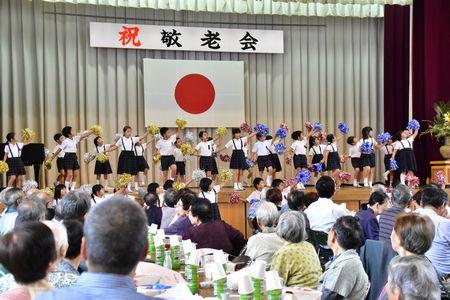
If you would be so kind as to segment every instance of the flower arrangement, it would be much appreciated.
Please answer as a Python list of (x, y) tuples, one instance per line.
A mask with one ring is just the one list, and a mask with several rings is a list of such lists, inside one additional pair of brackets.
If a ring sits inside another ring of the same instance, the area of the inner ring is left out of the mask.
[(437, 139), (450, 136), (450, 103), (448, 102), (446, 103), (437, 103), (434, 107), (436, 113), (434, 119), (431, 121), (427, 121), (429, 124), (428, 129), (422, 132), (422, 134), (429, 134)]
[(407, 175), (406, 178), (407, 183), (408, 181), (408, 185), (410, 188), (414, 188), (418, 186), (420, 182), (419, 178), (415, 176)]
[(343, 171), (339, 173), (339, 177), (342, 182), (346, 183), (350, 181), (351, 180), (351, 176), (353, 176), (348, 172), (343, 172)]
[(444, 171), (441, 170), (436, 172), (434, 178), (434, 182), (439, 185), (445, 185), (446, 183), (446, 181)]

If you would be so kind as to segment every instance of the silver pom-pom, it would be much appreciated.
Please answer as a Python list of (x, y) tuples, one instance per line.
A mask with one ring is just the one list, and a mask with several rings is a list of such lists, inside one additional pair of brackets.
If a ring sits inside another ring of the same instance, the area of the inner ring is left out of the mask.
[(185, 135), (185, 140), (188, 142), (194, 143), (195, 139), (194, 134), (192, 131), (186, 131), (184, 137)]
[(195, 182), (199, 183), (201, 179), (206, 177), (206, 173), (202, 170), (198, 169), (199, 170), (194, 170), (192, 173), (192, 180)]
[(25, 180), (22, 187), (23, 192), (26, 193), (31, 190), (33, 189), (37, 189), (38, 187), (38, 183), (34, 180)]
[(44, 153), (45, 157), (48, 157), (50, 153), (50, 150), (48, 148), (44, 148)]
[(89, 163), (91, 159), (92, 155), (89, 153), (84, 153), (83, 156), (83, 160), (85, 163)]
[(89, 195), (93, 194), (92, 193), (92, 185), (88, 184), (86, 184), (82, 185), (79, 189), (79, 191), (80, 191)]
[(116, 144), (118, 140), (123, 137), (123, 135), (119, 133), (116, 133), (114, 139), (114, 140)]

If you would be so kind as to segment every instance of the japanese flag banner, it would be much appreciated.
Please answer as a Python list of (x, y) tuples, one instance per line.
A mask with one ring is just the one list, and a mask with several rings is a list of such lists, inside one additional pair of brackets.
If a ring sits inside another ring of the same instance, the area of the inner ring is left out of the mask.
[(188, 127), (237, 127), (245, 118), (244, 91), (244, 63), (240, 61), (204, 61), (144, 59), (144, 75), (145, 119), (146, 124), (152, 123), (161, 126), (174, 127), (175, 119), (182, 118), (186, 120)]

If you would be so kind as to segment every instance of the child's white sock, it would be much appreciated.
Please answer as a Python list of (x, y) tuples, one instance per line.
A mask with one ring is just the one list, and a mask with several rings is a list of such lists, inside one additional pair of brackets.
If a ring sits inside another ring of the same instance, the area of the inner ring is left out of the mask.
[(359, 185), (359, 184), (357, 179), (354, 179), (353, 184), (354, 187), (358, 187)]
[(271, 186), (272, 182), (272, 176), (271, 175), (267, 175), (266, 180), (266, 184), (267, 186)]
[(96, 184), (100, 184), (100, 180), (98, 178), (96, 181)]
[(65, 184), (66, 190), (69, 190), (70, 186), (70, 182), (69, 181), (65, 181)]
[(242, 184), (240, 181), (238, 184), (238, 189), (243, 190), (244, 189)]
[(406, 175), (405, 173), (401, 173), (400, 176), (400, 181), (403, 185), (404, 183), (405, 185)]
[(238, 183), (235, 182), (234, 185), (234, 190), (238, 190), (239, 188)]
[(76, 186), (76, 181), (73, 181), (71, 184), (71, 190), (75, 190)]
[(369, 187), (372, 188), (372, 181), (369, 181)]
[(368, 185), (368, 178), (364, 178), (364, 186), (367, 187), (368, 187), (369, 183)]

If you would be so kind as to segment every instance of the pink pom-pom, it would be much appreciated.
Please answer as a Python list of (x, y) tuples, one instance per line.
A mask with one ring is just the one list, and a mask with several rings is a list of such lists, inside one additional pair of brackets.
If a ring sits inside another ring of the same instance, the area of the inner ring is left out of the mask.
[(286, 130), (287, 131), (289, 131), (288, 125), (286, 123), (282, 122), (280, 125), (280, 128), (282, 128)]
[(241, 131), (251, 134), (249, 133), (252, 133), (252, 128), (247, 122), (243, 122), (240, 126)]
[(219, 157), (220, 160), (224, 162), (230, 162), (231, 158), (228, 154), (220, 154)]
[(415, 176), (407, 175), (406, 178), (407, 183), (408, 181), (408, 186), (412, 188), (416, 187), (418, 186), (420, 182), (419, 178)]
[(241, 194), (237, 193), (234, 192), (229, 194), (229, 202), (232, 204), (236, 204), (240, 202), (240, 195)]
[(349, 182), (351, 180), (351, 176), (352, 176), (350, 173), (346, 172), (340, 172), (339, 175), (340, 180), (343, 182)]
[(312, 123), (308, 121), (309, 122), (305, 122), (305, 126), (308, 130), (312, 130)]
[(322, 141), (326, 141), (327, 133), (325, 132), (320, 132), (319, 135), (319, 140)]
[(435, 183), (439, 185), (443, 185), (447, 183), (446, 182), (444, 171), (440, 170), (435, 173), (435, 177), (434, 179)]
[(297, 183), (295, 179), (295, 178), (291, 179), (285, 179), (284, 182), (286, 186), (291, 186), (296, 184)]
[(290, 156), (286, 156), (285, 159), (285, 164), (289, 166), (292, 165), (292, 158)]

